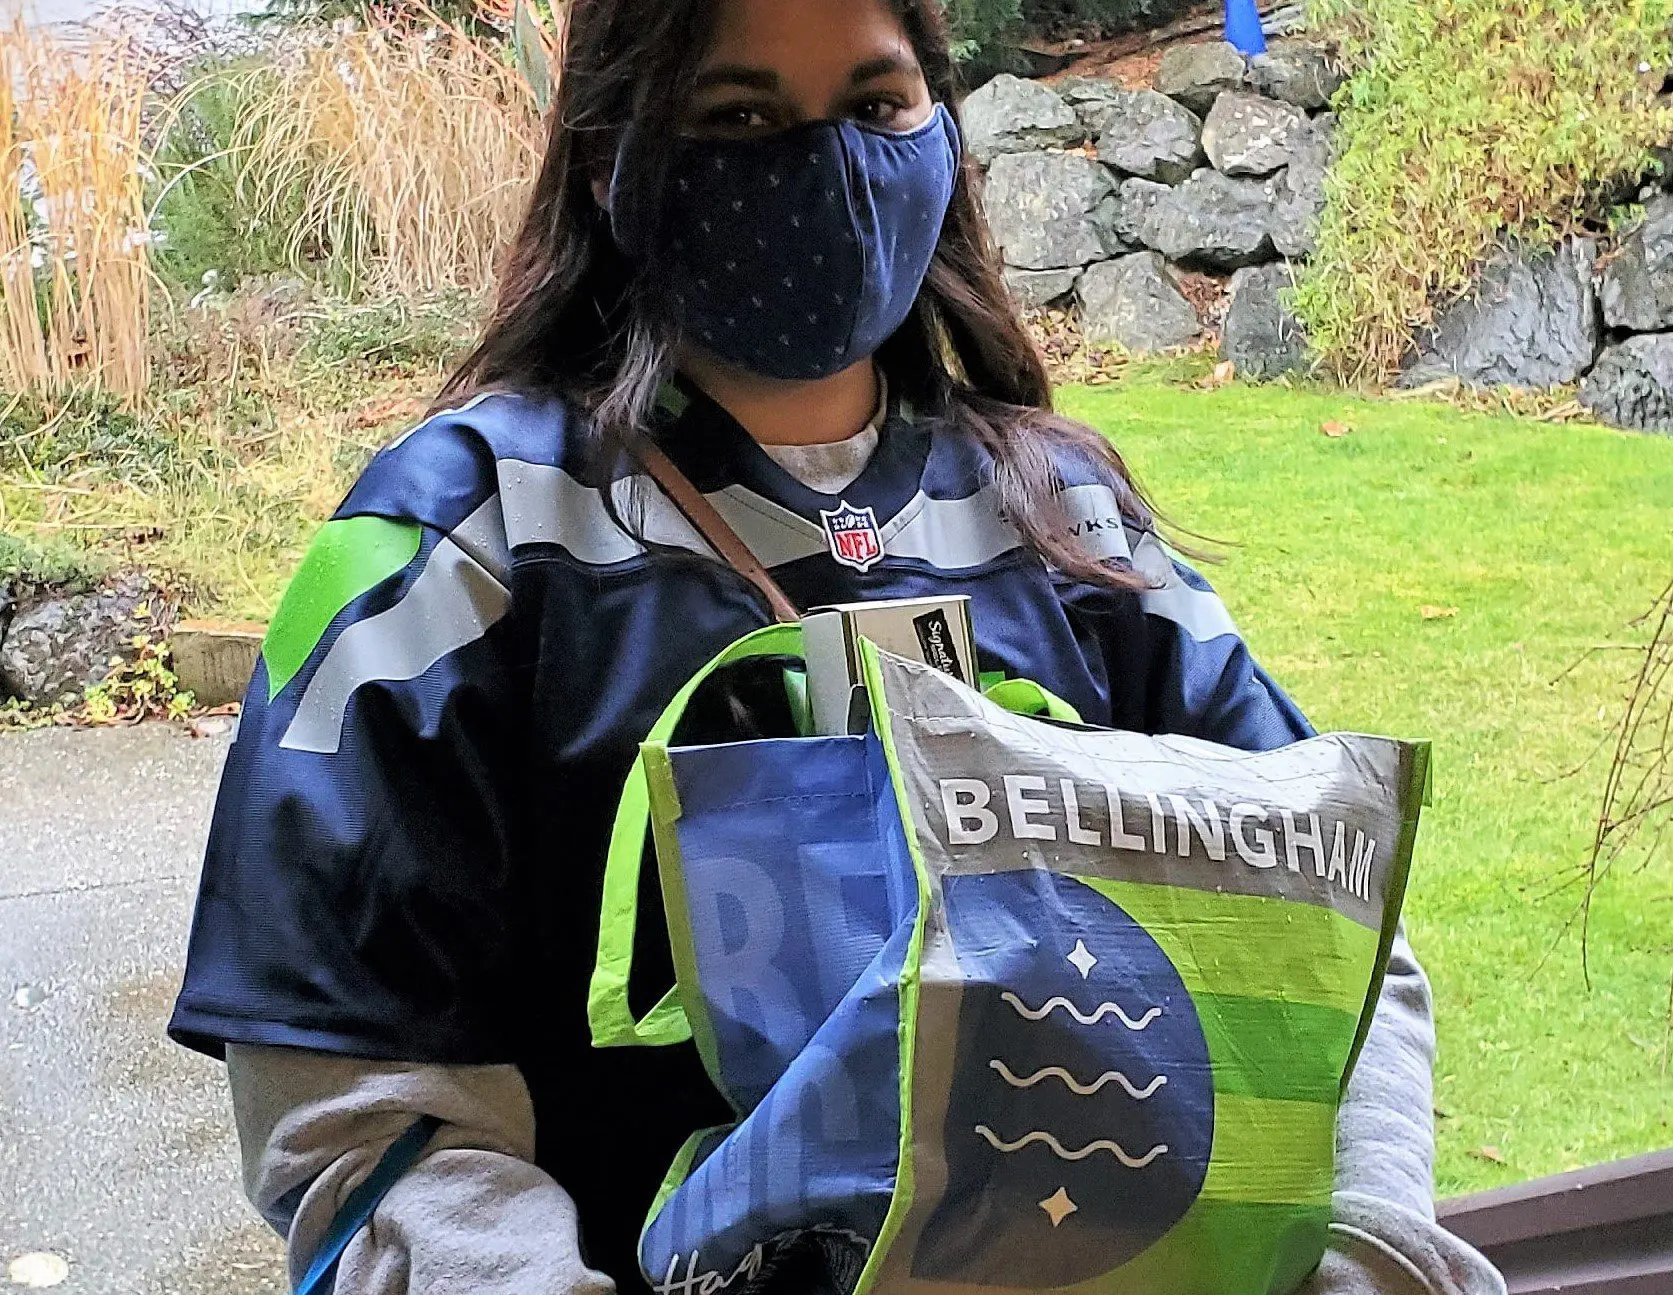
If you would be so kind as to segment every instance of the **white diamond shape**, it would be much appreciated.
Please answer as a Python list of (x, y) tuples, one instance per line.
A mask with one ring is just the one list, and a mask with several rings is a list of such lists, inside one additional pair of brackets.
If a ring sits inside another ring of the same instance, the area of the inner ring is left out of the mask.
[(1088, 977), (1092, 968), (1097, 964), (1098, 960), (1086, 947), (1083, 940), (1078, 939), (1074, 948), (1065, 958), (1074, 965), (1084, 980)]
[(1053, 1195), (1037, 1204), (1048, 1215), (1054, 1228), (1058, 1227), (1067, 1216), (1077, 1211), (1079, 1207), (1069, 1196), (1065, 1189), (1061, 1187)]

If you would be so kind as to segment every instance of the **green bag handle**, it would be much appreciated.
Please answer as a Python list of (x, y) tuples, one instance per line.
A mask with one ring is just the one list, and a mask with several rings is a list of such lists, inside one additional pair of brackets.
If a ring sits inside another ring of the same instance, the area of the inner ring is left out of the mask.
[[(644, 758), (640, 753), (630, 770), (614, 822), (605, 868), (597, 957), (589, 991), (588, 1014), (594, 1047), (663, 1046), (687, 1041), (692, 1033), (673, 988), (641, 1019), (636, 1019), (627, 999), (636, 925), (640, 873), (649, 819), (649, 800)], [(793, 623), (769, 626), (735, 641), (694, 675), (673, 698), (649, 733), (647, 742), (667, 742), (697, 689), (718, 670), (741, 661), (766, 656), (803, 656), (802, 626)]]
[[(614, 823), (605, 866), (597, 957), (589, 988), (588, 1015), (594, 1047), (672, 1045), (691, 1039), (691, 1028), (673, 988), (641, 1018), (636, 1018), (629, 1004), (628, 988), (632, 967), (641, 868), (649, 821), (648, 784), (642, 751), (629, 771)], [(647, 736), (647, 744), (668, 742), (697, 689), (718, 670), (745, 660), (771, 656), (803, 657), (802, 626), (781, 623), (758, 630), (734, 642), (695, 674), (672, 699)], [(1077, 710), (1031, 680), (1004, 680), (986, 689), (985, 696), (1011, 712), (1080, 723)]]
[(998, 682), (985, 689), (984, 695), (990, 700), (1012, 713), (1028, 716), (1044, 716), (1049, 719), (1079, 724), (1083, 722), (1079, 712), (1071, 705), (1032, 680), (1026, 679), (1011, 679)]

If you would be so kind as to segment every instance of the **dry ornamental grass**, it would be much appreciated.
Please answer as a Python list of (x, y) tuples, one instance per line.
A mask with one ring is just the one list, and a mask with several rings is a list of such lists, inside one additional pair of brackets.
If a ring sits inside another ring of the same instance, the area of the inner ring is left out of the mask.
[(378, 288), (424, 295), (450, 288), (475, 288), (491, 281), (497, 256), (514, 234), (545, 143), (540, 118), (529, 83), (485, 46), (447, 26), (415, 29), (384, 24), (361, 30), (341, 30), (277, 65), (250, 73), (260, 81), (238, 142), (245, 155), (243, 175), (257, 206), (281, 210), (293, 185), (305, 189), (304, 217), (291, 231), (292, 259), (300, 264), (318, 249), (328, 249), (351, 273), (368, 275)]
[(148, 262), (142, 121), (148, 85), (145, 66), (126, 42), (113, 38), (91, 40), (74, 56), (43, 34), (26, 29), (20, 21), (0, 33), (0, 188), (9, 197), (0, 207), (0, 383), (10, 390), (60, 391), (89, 381), (130, 399), (145, 391), (149, 375), (148, 343), (152, 281)]

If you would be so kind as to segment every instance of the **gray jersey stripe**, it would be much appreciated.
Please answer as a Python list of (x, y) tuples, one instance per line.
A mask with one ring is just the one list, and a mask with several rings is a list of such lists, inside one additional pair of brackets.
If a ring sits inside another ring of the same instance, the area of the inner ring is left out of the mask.
[[(983, 565), (1022, 546), (1021, 536), (1000, 514), (997, 489), (990, 485), (965, 498), (953, 500), (934, 499), (920, 493), (896, 518), (883, 528), (883, 542), (887, 555), (922, 560), (942, 570), (953, 570)], [(1066, 488), (1059, 495), (1071, 532), (1095, 559), (1104, 560), (1131, 556), (1115, 491), (1107, 485), (1092, 484)]]
[(828, 551), (828, 542), (823, 528), (739, 486), (732, 486), (707, 497), (756, 557), (767, 567), (776, 567)]
[(1145, 532), (1134, 548), (1133, 559), (1135, 568), (1158, 586), (1139, 595), (1141, 607), (1145, 612), (1174, 622), (1200, 643), (1219, 637), (1238, 634), (1236, 626), (1218, 595), (1210, 591), (1195, 589), (1184, 581), (1160, 542), (1153, 533)]
[[(602, 491), (584, 485), (563, 469), (515, 460), (502, 460), (497, 464), (507, 539), (512, 547), (537, 543), (558, 545), (580, 562), (601, 567), (628, 560), (646, 551), (636, 537), (620, 529), (605, 506)], [(773, 568), (826, 550), (823, 530), (790, 512), (735, 485), (707, 497), (763, 564)], [(712, 550), (671, 503), (646, 477), (636, 476), (613, 483), (612, 494), (619, 515), (650, 542), (712, 556)]]
[[(515, 460), (501, 460), (496, 464), (508, 541), (512, 548), (530, 544), (549, 544), (563, 547), (576, 559), (589, 565), (610, 565), (634, 558), (644, 551), (643, 546), (621, 528), (610, 515), (600, 491), (583, 485), (568, 473), (554, 467)], [(623, 489), (614, 493), (618, 508), (632, 509), (634, 502)]]
[[(529, 544), (555, 544), (586, 565), (604, 566), (626, 561), (646, 551), (636, 537), (621, 528), (606, 507), (602, 491), (583, 484), (563, 469), (517, 460), (499, 460), (497, 466), (508, 543), (513, 548)], [(619, 516), (652, 542), (708, 554), (708, 546), (666, 498), (640, 476), (616, 481), (611, 495)]]
[(1061, 492), (1060, 498), (1073, 537), (1077, 539), (1093, 558), (1100, 560), (1132, 557), (1132, 552), (1124, 526), (1119, 500), (1113, 488), (1103, 484), (1089, 484), (1067, 488)]
[[(708, 556), (717, 556), (700, 534), (651, 480), (642, 474), (614, 481), (610, 491), (617, 513), (630, 528), (650, 544), (683, 549)], [(603, 508), (601, 491), (592, 490), (592, 495), (606, 524), (611, 520)], [(628, 535), (636, 553), (644, 553), (644, 547), (633, 536)], [(575, 482), (575, 489), (589, 489)]]
[(456, 527), (449, 537), (453, 541), (503, 585), (509, 586), (511, 561), (502, 507), (498, 495), (492, 497)]
[(406, 681), (420, 676), (447, 655), (479, 639), (508, 612), (511, 597), (505, 585), (451, 538), (439, 542), (405, 596), (392, 608), (346, 628), (327, 653), (303, 695), (280, 746), (287, 749), (328, 754), (338, 751), (349, 698), (363, 685), (378, 681)]
[[(557, 545), (586, 565), (612, 565), (642, 555), (645, 546), (618, 526), (605, 506), (602, 492), (559, 468), (516, 460), (500, 460), (497, 465), (507, 542), (512, 548), (535, 543)], [(990, 485), (962, 499), (934, 499), (921, 492), (880, 530), (887, 556), (920, 560), (945, 571), (978, 567), (1020, 547), (1022, 538), (999, 514), (997, 490)], [(824, 529), (739, 485), (706, 496), (762, 563), (772, 569), (829, 551)], [(712, 551), (666, 497), (641, 475), (615, 482), (611, 490), (620, 516), (653, 543), (713, 556)], [(1097, 560), (1131, 556), (1115, 490), (1104, 484), (1067, 487), (1061, 497), (1071, 531)]]
[(921, 493), (882, 529), (884, 552), (891, 557), (921, 560), (940, 569), (949, 570), (977, 567), (1020, 546), (1020, 540), (1015, 530), (999, 515), (997, 490), (990, 485), (965, 498), (954, 500), (933, 499)]

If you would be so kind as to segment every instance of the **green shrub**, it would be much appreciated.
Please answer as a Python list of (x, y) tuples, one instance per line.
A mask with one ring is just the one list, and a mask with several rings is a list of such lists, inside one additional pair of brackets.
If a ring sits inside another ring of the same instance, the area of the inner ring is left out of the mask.
[(212, 70), (199, 77), (181, 99), (154, 162), (159, 189), (152, 199), (164, 237), (154, 260), (164, 279), (193, 292), (203, 283), (206, 272), (214, 271), (222, 288), (231, 288), (244, 276), (284, 270), (290, 259), (290, 230), (302, 220), (305, 191), (301, 182), (279, 188), (279, 202), (259, 205), (243, 174), (249, 142), (239, 134), (251, 107), (267, 90), (272, 71), (259, 65), (232, 65)]
[(984, 48), (993, 46), (1017, 31), (1022, 15), (1022, 0), (949, 0), (946, 6), (948, 19), (955, 41), (955, 53), (964, 63), (974, 59)]
[(460, 292), (414, 301), (398, 297), (362, 303), (333, 302), (311, 323), (302, 350), (303, 365), (312, 372), (343, 368), (362, 373), (426, 370), (441, 373), (472, 339), (481, 317), (479, 304), (468, 294)]
[(71, 486), (90, 469), (117, 478), (142, 491), (160, 488), (177, 464), (180, 447), (138, 408), (94, 387), (83, 387), (48, 409), (37, 402), (19, 402), (0, 425), (0, 486), (10, 479), (29, 479), (38, 487)]
[(1673, 63), (1673, 0), (1623, 0), (1603, 5), (1574, 0), (1450, 0), (1311, 0), (1309, 17), (1336, 29), (1355, 74), (1337, 97), (1341, 153), (1328, 180), (1317, 250), (1295, 293), (1295, 308), (1328, 365), (1346, 379), (1382, 380), (1394, 371), (1409, 346), (1413, 328), (1430, 320), (1435, 306), (1466, 291), (1474, 270), (1506, 232), (1547, 244), (1619, 199), (1619, 183), (1651, 170), (1650, 148), (1673, 137), (1673, 113), (1657, 98), (1663, 70)]
[(84, 718), (93, 725), (136, 724), (148, 718), (180, 720), (187, 716), (195, 704), (193, 692), (182, 688), (175, 672), (171, 646), (147, 633), (133, 635), (130, 644), (132, 656), (119, 662), (103, 681), (85, 690)]
[(438, 20), (451, 26), (480, 32), (493, 29), (476, 0), (269, 0), (262, 16), (269, 20), (289, 25), (323, 25), (346, 19), (365, 23), (375, 20), (403, 22), (428, 25)]
[(44, 586), (82, 588), (88, 587), (106, 571), (108, 565), (96, 556), (58, 541), (38, 541), (0, 532), (0, 595), (17, 595), (31, 588)]
[(1011, 41), (1028, 37), (1053, 37), (1066, 34), (1097, 35), (1162, 25), (1189, 9), (1191, 0), (947, 0), (947, 12), (957, 43), (956, 54), (966, 64), (973, 82), (1005, 66), (1003, 47)]

